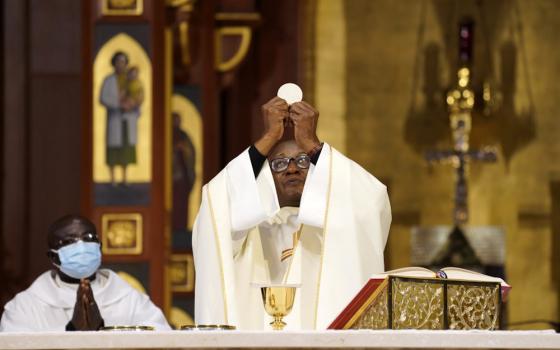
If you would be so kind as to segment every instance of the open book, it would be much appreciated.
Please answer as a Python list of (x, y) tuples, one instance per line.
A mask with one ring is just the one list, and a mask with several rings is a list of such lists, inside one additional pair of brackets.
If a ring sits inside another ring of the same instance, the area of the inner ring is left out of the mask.
[(501, 287), (502, 298), (503, 302), (507, 300), (507, 296), (511, 288), (503, 279), (483, 274), (478, 272), (456, 267), (445, 267), (436, 272), (423, 267), (409, 267), (401, 268), (384, 272), (383, 273), (373, 274), (370, 278), (369, 284), (378, 285), (382, 283), (389, 275), (404, 277), (423, 278), (445, 278), (455, 280), (481, 282), (493, 282), (500, 283)]
[(406, 277), (431, 278), (442, 277), (449, 279), (469, 281), (493, 282), (497, 282), (501, 284), (502, 288), (511, 289), (510, 285), (500, 278), (487, 275), (473, 271), (456, 267), (447, 267), (440, 269), (437, 273), (423, 267), (406, 267), (404, 268), (396, 269), (373, 275), (369, 278), (384, 280), (388, 275), (392, 275)]

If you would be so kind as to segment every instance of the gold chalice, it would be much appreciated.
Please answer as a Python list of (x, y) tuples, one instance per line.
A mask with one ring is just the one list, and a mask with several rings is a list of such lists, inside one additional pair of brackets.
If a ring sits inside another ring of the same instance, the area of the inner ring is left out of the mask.
[(293, 285), (275, 285), (271, 286), (265, 286), (261, 287), (261, 292), (265, 311), (275, 319), (270, 324), (274, 330), (283, 330), (286, 325), (282, 318), (286, 316), (291, 312), (294, 302), (297, 286)]

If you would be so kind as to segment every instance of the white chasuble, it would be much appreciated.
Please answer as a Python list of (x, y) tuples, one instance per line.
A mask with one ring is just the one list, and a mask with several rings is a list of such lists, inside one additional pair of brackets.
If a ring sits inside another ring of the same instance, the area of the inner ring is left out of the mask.
[[(67, 324), (72, 318), (77, 295), (78, 284), (63, 283), (54, 271), (47, 271), (38, 277), (28, 289), (16, 295), (11, 301), (7, 303), (0, 323), (0, 332), (65, 331)], [(99, 269), (96, 274), (96, 278), (91, 283), (92, 291), (102, 317), (106, 326), (135, 326), (152, 326), (159, 330), (171, 330), (161, 310), (152, 303), (148, 296), (135, 290), (125, 281), (109, 269)]]
[(285, 319), (288, 329), (326, 329), (366, 282), (371, 274), (384, 271), (383, 255), (391, 220), (390, 204), (385, 186), (361, 167), (325, 143), (317, 164), (309, 168), (299, 208), (280, 208), (271, 171), (266, 161), (256, 180), (247, 150), (233, 160), (203, 188), (201, 207), (195, 223), (193, 235), (193, 250), (196, 271), (195, 300), (195, 321), (199, 324), (229, 324), (241, 329), (255, 330), (268, 329), (271, 318), (265, 313), (259, 288), (254, 285), (279, 282), (299, 285), (292, 311)]

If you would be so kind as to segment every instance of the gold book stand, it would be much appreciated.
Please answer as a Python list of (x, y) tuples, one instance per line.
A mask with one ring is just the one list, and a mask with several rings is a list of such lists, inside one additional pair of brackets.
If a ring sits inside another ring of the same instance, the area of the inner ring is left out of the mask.
[(500, 282), (485, 282), (432, 278), (418, 278), (395, 276), (389, 276), (381, 282), (372, 279), (333, 323), (329, 328), (334, 329), (426, 329), (439, 330), (446, 329), (465, 330), (472, 329), (491, 330), (500, 329), (502, 308), (502, 298)]

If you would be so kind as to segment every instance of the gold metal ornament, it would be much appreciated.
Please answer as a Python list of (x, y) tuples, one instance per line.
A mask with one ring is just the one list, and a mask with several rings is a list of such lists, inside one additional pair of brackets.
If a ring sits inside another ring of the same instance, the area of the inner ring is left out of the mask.
[[(250, 27), (246, 26), (230, 26), (216, 29), (215, 34), (215, 48), (216, 52), (215, 57), (215, 63), (216, 69), (220, 72), (226, 72), (234, 69), (242, 62), (248, 52), (252, 37), (252, 32)], [(223, 59), (223, 48), (222, 41), (224, 36), (236, 36), (240, 38), (240, 43), (238, 49), (233, 56), (226, 60)]]
[(112, 255), (139, 255), (143, 252), (142, 217), (140, 213), (115, 213), (113, 214), (104, 214), (102, 217), (102, 250), (103, 254)]
[(154, 331), (156, 327), (150, 326), (106, 326), (108, 327), (103, 327), (99, 330), (104, 331)]
[(195, 276), (194, 267), (193, 256), (190, 254), (173, 254), (170, 259), (168, 269), (169, 273), (169, 277), (171, 284), (171, 290), (174, 292), (190, 292), (194, 291), (194, 280)]
[(131, 15), (135, 16), (143, 14), (143, 4), (144, 0), (102, 0), (102, 5), (101, 7), (103, 15), (117, 15), (122, 16)]
[(222, 330), (235, 330), (236, 328), (235, 326), (227, 325), (198, 325), (192, 324), (194, 325), (184, 325), (180, 327), (180, 330), (195, 331), (203, 331)]

